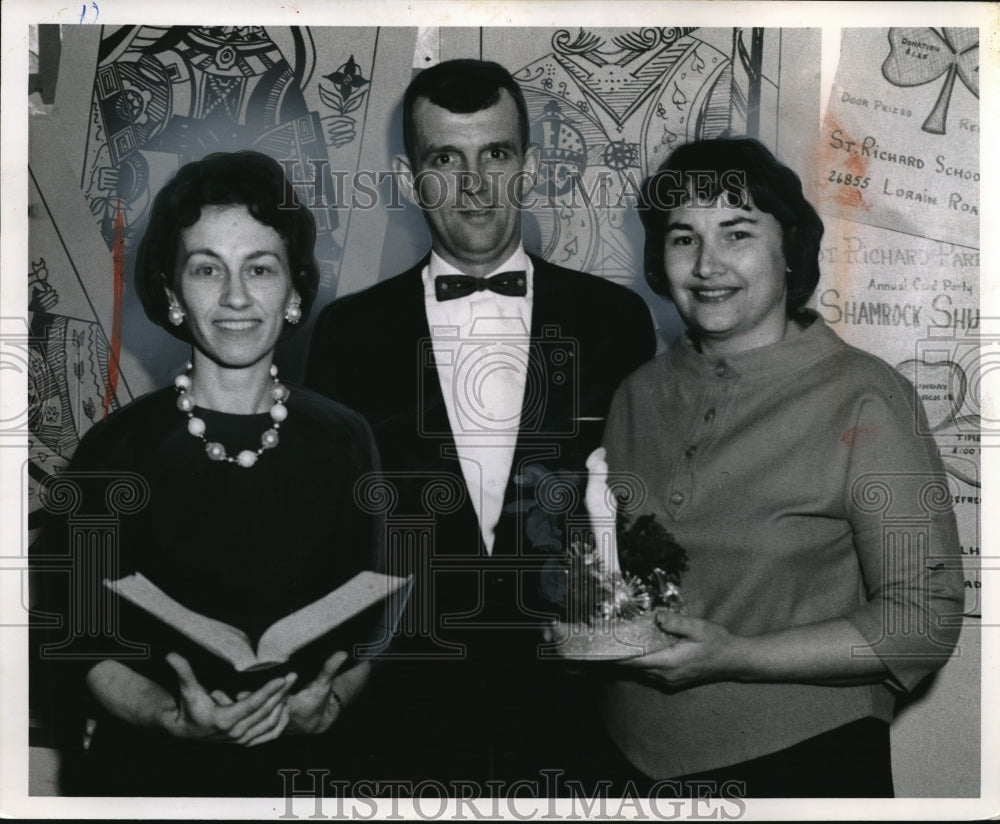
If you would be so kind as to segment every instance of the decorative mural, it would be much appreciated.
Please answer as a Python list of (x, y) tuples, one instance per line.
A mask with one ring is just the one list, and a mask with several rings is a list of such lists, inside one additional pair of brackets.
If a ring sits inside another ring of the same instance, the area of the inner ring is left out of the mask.
[(697, 28), (643, 28), (608, 32), (558, 30), (551, 35), (551, 52), (523, 66), (515, 75), (524, 90), (532, 128), (532, 138), (542, 149), (542, 172), (536, 187), (533, 214), (543, 234), (542, 256), (562, 265), (630, 283), (642, 269), (636, 246), (622, 229), (643, 177), (661, 164), (675, 146), (696, 139), (729, 133), (759, 135), (761, 116), (775, 124), (777, 79), (762, 76), (764, 29), (725, 29), (728, 51), (718, 48), (719, 30), (708, 42)]
[[(313, 182), (318, 168), (332, 191), (327, 145), (340, 147), (356, 138), (353, 119), (344, 115), (359, 108), (364, 96), (353, 94), (352, 82), (361, 73), (351, 56), (349, 78), (338, 71), (316, 79), (316, 49), (310, 29), (288, 29), (291, 51), (287, 56), (263, 27), (176, 27), (126, 26), (111, 31), (102, 40), (95, 74), (82, 187), (86, 199), (110, 246), (117, 204), (125, 210), (126, 241), (138, 240), (147, 208), (158, 187), (150, 156), (168, 155), (174, 162), (163, 178), (180, 165), (212, 152), (251, 148), (286, 162), (300, 184)], [(314, 209), (318, 227), (317, 255), (329, 273), (341, 256), (342, 241), (335, 236), (339, 223), (336, 209)], [(318, 81), (320, 98), (333, 113), (328, 115), (307, 103), (304, 90)]]

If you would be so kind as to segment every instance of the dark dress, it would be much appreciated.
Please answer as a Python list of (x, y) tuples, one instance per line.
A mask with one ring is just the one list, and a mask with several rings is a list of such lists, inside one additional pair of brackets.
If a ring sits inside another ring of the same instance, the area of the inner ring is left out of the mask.
[[(64, 790), (69, 794), (134, 795), (283, 796), (289, 780), (298, 791), (309, 788), (311, 776), (279, 775), (278, 770), (328, 769), (335, 778), (337, 723), (324, 735), (288, 735), (250, 749), (227, 743), (180, 741), (165, 732), (128, 726), (99, 707), (82, 680), (96, 659), (123, 656), (122, 663), (175, 692), (177, 678), (163, 657), (171, 649), (186, 656), (204, 689), (249, 690), (290, 669), (299, 675), (294, 691), (306, 686), (329, 655), (360, 640), (349, 626), (307, 647), (282, 668), (242, 675), (139, 610), (105, 594), (99, 579), (138, 571), (186, 607), (243, 629), (253, 641), (275, 620), (319, 598), (363, 569), (382, 569), (382, 520), (355, 503), (356, 483), (377, 468), (377, 454), (366, 422), (347, 408), (303, 389), (292, 388), (278, 446), (263, 453), (251, 469), (208, 459), (201, 441), (186, 432), (187, 419), (176, 407), (176, 394), (172, 387), (141, 398), (92, 429), (83, 440), (66, 475), (83, 493), (73, 512), (49, 519), (46, 550), (75, 552), (72, 592), (79, 592), (82, 604), (63, 604), (72, 627), (72, 609), (117, 608), (117, 625), (104, 621), (96, 655), (93, 638), (79, 631), (50, 670), (62, 690), (59, 699), (70, 727), (63, 771)], [(223, 443), (229, 455), (257, 447), (270, 415), (233, 415), (196, 409), (207, 426), (206, 437)], [(110, 550), (80, 539), (83, 518), (107, 513), (109, 507), (118, 511), (117, 538)], [(75, 747), (84, 718), (98, 721), (85, 752)], [(91, 660), (68, 661), (64, 652), (77, 648)], [(149, 644), (148, 654), (136, 658), (136, 644)]]

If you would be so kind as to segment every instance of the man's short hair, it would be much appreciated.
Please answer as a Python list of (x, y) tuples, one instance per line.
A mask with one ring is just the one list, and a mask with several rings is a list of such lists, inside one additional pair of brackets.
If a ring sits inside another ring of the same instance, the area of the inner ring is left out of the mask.
[(403, 104), (403, 133), (405, 150), (412, 166), (416, 164), (416, 131), (412, 113), (417, 100), (423, 98), (453, 113), (466, 114), (477, 112), (495, 105), (500, 100), (501, 90), (507, 90), (517, 106), (522, 151), (527, 148), (529, 140), (529, 128), (527, 108), (520, 86), (503, 66), (493, 62), (470, 59), (457, 59), (443, 62), (419, 72), (406, 89)]

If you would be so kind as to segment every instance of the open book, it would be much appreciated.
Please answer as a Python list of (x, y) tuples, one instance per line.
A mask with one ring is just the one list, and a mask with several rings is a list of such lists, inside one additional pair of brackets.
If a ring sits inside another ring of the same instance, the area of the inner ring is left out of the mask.
[(246, 672), (284, 663), (294, 653), (370, 607), (388, 599), (383, 641), (365, 647), (365, 657), (372, 657), (387, 646), (412, 587), (412, 575), (404, 578), (363, 571), (320, 599), (280, 619), (265, 630), (254, 650), (247, 635), (238, 628), (187, 609), (138, 572), (114, 581), (104, 580), (105, 586), (145, 610), (217, 656), (231, 663), (237, 672)]

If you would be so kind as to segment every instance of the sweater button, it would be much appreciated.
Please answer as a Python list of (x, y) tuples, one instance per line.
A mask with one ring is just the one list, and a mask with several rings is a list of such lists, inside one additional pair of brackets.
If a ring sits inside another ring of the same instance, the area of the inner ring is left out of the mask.
[(724, 364), (720, 363), (714, 368), (714, 372), (716, 376), (720, 377), (724, 377), (727, 373), (727, 368)]
[(709, 423), (713, 421), (716, 413), (714, 408), (710, 408), (704, 415), (704, 421)]
[(670, 500), (672, 504), (678, 505), (684, 502), (684, 495), (680, 492), (673, 492), (670, 496)]
[(688, 447), (685, 451), (685, 457), (689, 459), (693, 457), (697, 450), (697, 446), (693, 445)]

